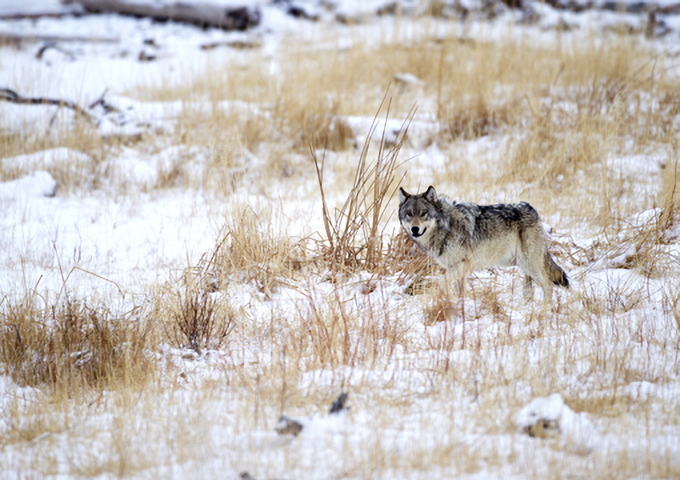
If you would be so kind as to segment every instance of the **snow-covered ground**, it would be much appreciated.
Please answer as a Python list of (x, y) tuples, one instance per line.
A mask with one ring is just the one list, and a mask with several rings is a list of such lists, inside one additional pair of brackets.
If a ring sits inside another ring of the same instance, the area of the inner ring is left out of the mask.
[[(665, 219), (658, 195), (678, 160), (673, 141), (639, 144), (631, 134), (617, 152), (604, 152), (600, 180), (576, 170), (571, 184), (558, 175), (553, 182), (580, 194), (553, 199), (540, 182), (509, 181), (490, 189), (484, 179), (500, 177), (502, 154), (523, 137), (517, 131), (494, 133), (444, 146), (430, 138), (437, 125), (436, 99), (424, 96), (424, 83), (409, 72), (395, 70), (394, 85), (403, 99), (421, 104), (402, 154), (407, 190), (443, 184), (480, 202), (514, 201), (527, 194), (551, 213), (543, 217), (559, 245), (558, 260), (570, 274), (572, 290), (556, 292), (556, 308), (548, 311), (518, 299), (522, 279), (511, 269), (476, 273), (463, 304), (439, 304), (436, 296), (405, 294), (411, 277), (396, 270), (374, 275), (361, 270), (334, 277), (322, 264), (273, 275), (264, 262), (223, 273), (212, 299), (237, 313), (237, 324), (225, 345), (199, 353), (165, 342), (149, 353), (159, 374), (145, 389), (95, 390), (75, 399), (57, 397), (48, 385), (19, 385), (0, 357), (0, 478), (428, 478), (679, 478), (680, 466), (680, 227), (672, 217), (654, 242), (648, 238)], [(264, 118), (279, 116), (275, 105), (235, 99), (227, 93), (173, 97), (212, 72), (246, 70), (259, 61), (274, 80), (281, 77), (283, 49), (297, 42), (319, 56), (318, 69), (324, 69), (324, 48), (343, 53), (360, 44), (398, 36), (401, 49), (426, 28), (435, 44), (453, 33), (460, 43), (501, 45), (510, 35), (531, 45), (576, 42), (596, 46), (598, 38), (626, 31), (656, 59), (670, 59), (664, 72), (677, 85), (677, 55), (680, 51), (680, 16), (663, 15), (664, 36), (644, 39), (647, 15), (594, 10), (577, 13), (535, 3), (520, 11), (496, 4), (493, 16), (474, 2), (463, 2), (471, 12), (463, 22), (459, 5), (445, 2), (442, 16), (422, 20), (430, 2), (403, 2), (404, 15), (376, 15), (390, 1), (260, 2), (261, 24), (245, 32), (230, 32), (114, 15), (69, 15), (79, 8), (53, 0), (0, 1), (0, 36), (9, 39), (0, 49), (0, 86), (23, 96), (72, 101), (87, 112), (85, 120), (68, 107), (0, 102), (0, 303), (2, 335), (14, 334), (7, 310), (31, 297), (47, 309), (68, 296), (121, 313), (150, 312), (181, 288), (184, 272), (199, 265), (227, 233), (263, 234), (263, 251), (276, 257), (279, 239), (323, 239), (322, 205), (309, 153), (283, 151), (294, 142), (274, 137), (266, 148), (281, 162), (271, 175), (263, 149), (251, 151), (240, 137), (227, 153), (219, 144), (220, 129), (202, 143), (192, 139), (186, 113), (242, 119), (256, 111)], [(357, 147), (328, 154), (329, 203), (340, 205), (373, 116), (355, 113), (342, 119), (355, 132)], [(297, 436), (276, 434), (275, 425), (281, 414), (296, 418), (304, 427)], [(399, 229), (394, 198), (380, 224), (392, 238)], [(677, 93), (649, 100), (649, 113), (677, 104)], [(329, 405), (343, 391), (349, 392), (349, 408), (330, 416)], [(106, 139), (92, 148), (72, 147), (70, 137)], [(320, 17), (314, 22), (290, 15), (290, 6)], [(667, 137), (677, 137), (680, 119), (671, 113)], [(437, 306), (447, 305), (446, 320), (430, 324)], [(406, 115), (388, 121), (386, 137), (393, 135)], [(583, 218), (568, 213), (568, 203), (583, 205)], [(225, 155), (224, 182), (214, 165)], [(610, 224), (593, 219), (611, 209)], [(550, 101), (571, 108), (566, 97)]]

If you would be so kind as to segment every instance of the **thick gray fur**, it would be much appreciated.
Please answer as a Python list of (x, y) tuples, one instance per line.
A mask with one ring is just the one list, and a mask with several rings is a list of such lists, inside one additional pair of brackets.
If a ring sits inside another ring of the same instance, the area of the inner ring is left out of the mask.
[(399, 218), (402, 226), (409, 237), (442, 267), (446, 270), (447, 274), (462, 283), (472, 272), (492, 267), (519, 266), (525, 273), (523, 292), (527, 301), (533, 297), (532, 281), (536, 281), (542, 288), (545, 304), (552, 299), (553, 284), (568, 287), (569, 283), (567, 275), (554, 261), (548, 250), (548, 240), (538, 213), (532, 206), (525, 202), (513, 204), (479, 205), (473, 203), (453, 201), (438, 193), (431, 185), (423, 194), (410, 195), (401, 187), (399, 193)]

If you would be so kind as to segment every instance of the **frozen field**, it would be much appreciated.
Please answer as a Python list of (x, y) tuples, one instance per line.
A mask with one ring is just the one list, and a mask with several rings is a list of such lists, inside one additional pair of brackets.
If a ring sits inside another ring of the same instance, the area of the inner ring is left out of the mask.
[[(666, 1), (653, 19), (632, 2), (617, 9), (562, 9), (535, 2), (513, 10), (502, 3), (336, 1), (251, 2), (260, 23), (244, 31), (227, 31), (111, 14), (85, 14), (78, 5), (49, 0), (20, 2), (0, 1), (0, 478), (243, 478), (247, 479), (410, 478), (680, 478), (680, 75), (680, 18)], [(514, 267), (477, 272), (467, 280), (465, 298), (435, 282), (441, 272), (399, 232), (396, 191), (400, 185), (413, 194), (432, 185), (452, 198), (483, 204), (526, 200), (537, 209), (552, 239), (550, 251), (572, 281), (545, 309), (538, 287), (531, 303), (521, 299), (522, 273)], [(330, 415), (330, 406), (342, 392), (348, 393), (346, 408)], [(287, 420), (303, 426), (297, 435), (281, 431)]]

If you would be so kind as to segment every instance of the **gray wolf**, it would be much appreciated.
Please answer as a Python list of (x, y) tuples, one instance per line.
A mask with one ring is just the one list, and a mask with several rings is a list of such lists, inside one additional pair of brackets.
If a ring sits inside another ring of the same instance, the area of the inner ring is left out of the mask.
[(448, 276), (458, 280), (462, 295), (465, 280), (472, 272), (498, 266), (519, 266), (525, 273), (523, 293), (526, 300), (533, 298), (533, 281), (537, 282), (543, 290), (543, 300), (545, 304), (552, 299), (553, 284), (569, 288), (569, 280), (563, 269), (556, 264), (548, 250), (548, 240), (537, 211), (526, 202), (511, 204), (479, 205), (466, 202), (453, 201), (442, 195), (438, 195), (434, 187), (430, 186), (424, 193), (412, 195), (399, 188), (399, 220), (407, 235), (445, 270)]

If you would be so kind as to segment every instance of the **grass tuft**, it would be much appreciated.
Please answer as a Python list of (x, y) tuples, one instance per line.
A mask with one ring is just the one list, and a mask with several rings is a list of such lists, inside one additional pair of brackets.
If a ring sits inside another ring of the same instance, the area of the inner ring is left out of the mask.
[(100, 389), (115, 386), (144, 384), (153, 373), (153, 362), (149, 359), (150, 337), (150, 324), (136, 317), (134, 311), (126, 315), (116, 316), (104, 307), (94, 308), (81, 301), (68, 299), (62, 304), (52, 306), (48, 309), (38, 309), (30, 303), (7, 304), (0, 313), (0, 348), (6, 372), (17, 384), (24, 386), (47, 386), (68, 391), (93, 388)]
[(235, 324), (233, 313), (229, 311), (223, 318), (218, 308), (217, 302), (210, 294), (205, 291), (192, 290), (188, 288), (179, 298), (179, 311), (173, 314), (172, 335), (175, 345), (179, 348), (190, 348), (200, 355), (207, 349), (217, 350), (223, 345)]
[[(354, 171), (353, 183), (343, 205), (332, 213), (326, 199), (324, 177), (325, 153), (320, 161), (314, 148), (310, 148), (316, 171), (322, 203), (322, 210), (325, 232), (324, 242), (320, 245), (322, 256), (333, 272), (362, 269), (369, 271), (376, 271), (382, 263), (385, 253), (384, 227), (380, 224), (388, 215), (389, 200), (394, 197), (396, 190), (395, 179), (399, 153), (407, 136), (408, 128), (415, 112), (413, 109), (397, 133), (397, 141), (388, 146), (386, 142), (384, 130), (380, 139), (375, 161), (369, 164), (368, 157), (370, 145), (378, 124), (377, 119), (383, 104), (381, 104), (371, 126)], [(386, 117), (390, 114), (388, 104)]]

